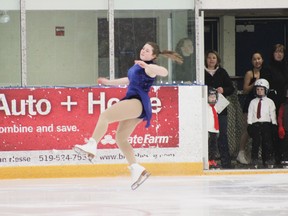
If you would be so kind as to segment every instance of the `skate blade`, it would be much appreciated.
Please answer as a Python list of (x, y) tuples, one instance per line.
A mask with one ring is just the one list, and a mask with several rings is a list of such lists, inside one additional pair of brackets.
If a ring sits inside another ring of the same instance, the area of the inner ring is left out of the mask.
[(210, 167), (209, 170), (220, 170), (220, 167), (215, 168), (217, 167)]
[(73, 149), (77, 154), (82, 155), (86, 155), (89, 161), (93, 164), (95, 164), (93, 160), (95, 157), (96, 156), (92, 154), (88, 152), (87, 152), (82, 149), (78, 147), (74, 147)]
[(248, 161), (247, 163), (243, 163), (238, 160), (236, 160), (237, 163), (241, 165), (249, 165)]
[(144, 183), (151, 174), (145, 170), (144, 170), (136, 182), (131, 185), (131, 189), (134, 190), (135, 190), (143, 183)]
[(274, 167), (274, 165), (267, 165), (268, 170), (269, 169), (273, 169)]

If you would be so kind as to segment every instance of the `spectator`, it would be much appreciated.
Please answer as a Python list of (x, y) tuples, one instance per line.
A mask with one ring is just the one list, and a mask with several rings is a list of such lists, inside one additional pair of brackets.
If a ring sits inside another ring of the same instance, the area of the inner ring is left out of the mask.
[[(285, 58), (286, 50), (284, 45), (280, 44), (275, 44), (277, 45), (274, 45), (271, 53), (271, 57), (269, 67), (269, 77), (267, 77), (267, 79), (270, 84), (271, 89), (270, 90), (268, 96), (270, 98), (274, 101), (276, 108), (276, 115), (278, 115), (278, 111), (280, 107), (281, 103), (285, 102), (285, 97), (286, 93), (284, 89), (285, 87), (288, 83), (288, 70), (287, 63)], [(273, 137), (275, 153), (276, 164), (280, 166), (281, 159), (280, 146), (278, 134), (276, 133)]]
[(183, 38), (177, 43), (176, 48), (176, 52), (180, 54), (181, 55), (183, 59), (183, 63), (182, 64), (176, 63), (174, 65), (174, 75), (173, 80), (177, 82), (178, 83), (192, 83), (195, 79), (195, 68), (193, 62), (193, 43), (191, 39), (189, 38)]
[[(221, 60), (219, 54), (214, 50), (208, 50), (205, 55), (205, 83), (208, 87), (212, 87), (216, 89), (218, 94), (220, 93), (225, 97), (229, 96), (229, 95), (233, 94), (234, 90), (233, 84), (226, 70), (220, 66)], [(225, 169), (231, 168), (231, 160), (229, 150), (227, 132), (227, 107), (218, 115), (219, 119), (219, 128), (218, 147), (221, 163), (221, 167)]]
[(280, 143), (280, 150), (281, 166), (284, 168), (288, 168), (288, 84), (285, 88), (286, 92), (286, 98), (285, 102), (281, 104), (279, 109), (278, 116), (278, 133), (280, 140), (279, 145)]
[(244, 120), (243, 131), (240, 140), (239, 152), (237, 157), (236, 159), (239, 163), (247, 165), (249, 163), (246, 157), (245, 153), (245, 149), (249, 139), (249, 136), (247, 130), (247, 122), (248, 108), (250, 103), (255, 97), (255, 93), (253, 90), (255, 81), (259, 79), (261, 76), (261, 71), (263, 64), (264, 61), (261, 53), (257, 51), (252, 54), (251, 62), (253, 66), (253, 68), (249, 70), (245, 73), (243, 87), (243, 93), (246, 95), (243, 107), (243, 114)]
[[(248, 125), (247, 129), (249, 134), (252, 139), (252, 152), (251, 156), (252, 160), (252, 168), (258, 168), (262, 166), (269, 168), (273, 168), (274, 163), (273, 150), (273, 144), (272, 135), (277, 128), (276, 114), (276, 110), (274, 102), (269, 98), (267, 96), (269, 89), (269, 82), (265, 79), (258, 79), (254, 85), (256, 96), (250, 103), (248, 110), (248, 117), (247, 121)], [(260, 145), (262, 148), (262, 164), (258, 158)]]
[(219, 169), (219, 167), (216, 161), (217, 147), (217, 141), (219, 134), (219, 125), (218, 114), (215, 105), (217, 102), (218, 98), (218, 94), (215, 88), (208, 88), (208, 151), (209, 165), (209, 169)]

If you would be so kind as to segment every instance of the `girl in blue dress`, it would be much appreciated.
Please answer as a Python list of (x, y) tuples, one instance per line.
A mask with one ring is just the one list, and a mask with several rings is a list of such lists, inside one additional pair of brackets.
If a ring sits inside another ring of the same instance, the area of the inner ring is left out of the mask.
[(181, 63), (182, 59), (180, 55), (175, 52), (167, 50), (161, 51), (156, 43), (152, 42), (147, 42), (140, 51), (140, 60), (135, 60), (135, 64), (128, 70), (128, 77), (111, 80), (104, 78), (99, 78), (97, 83), (104, 85), (128, 85), (126, 96), (121, 100), (110, 107), (100, 114), (98, 121), (92, 136), (86, 144), (82, 145), (75, 145), (74, 149), (78, 152), (84, 152), (91, 158), (95, 157), (98, 143), (106, 132), (110, 123), (119, 122), (116, 135), (116, 142), (120, 150), (122, 151), (128, 162), (131, 173), (132, 180), (132, 184), (131, 188), (134, 190), (148, 178), (150, 174), (146, 170), (145, 168), (136, 162), (133, 148), (127, 140), (137, 125), (142, 121), (146, 121), (146, 127), (149, 127), (152, 114), (150, 99), (148, 93), (157, 76), (164, 77), (168, 75), (168, 70), (164, 67), (158, 65), (154, 62), (160, 54), (177, 62)]

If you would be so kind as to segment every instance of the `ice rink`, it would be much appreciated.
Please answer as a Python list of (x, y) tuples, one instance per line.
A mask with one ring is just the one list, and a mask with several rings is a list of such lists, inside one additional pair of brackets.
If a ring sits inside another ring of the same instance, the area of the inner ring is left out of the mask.
[(0, 216), (29, 216), (92, 216), (96, 215), (111, 216), (148, 216), (152, 215), (195, 216), (280, 216), (288, 216), (288, 174), (259, 174), (257, 175), (220, 175), (177, 177), (163, 177), (151, 176), (144, 184), (134, 191), (130, 190), (130, 178), (126, 177), (100, 178), (43, 179), (9, 180), (1, 180), (0, 193)]

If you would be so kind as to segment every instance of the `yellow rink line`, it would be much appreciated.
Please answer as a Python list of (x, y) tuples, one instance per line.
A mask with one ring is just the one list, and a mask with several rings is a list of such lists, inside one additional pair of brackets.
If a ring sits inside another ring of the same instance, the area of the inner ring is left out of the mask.
[(203, 174), (206, 175), (245, 175), (262, 174), (287, 174), (288, 176), (288, 169), (234, 169), (230, 170), (219, 170), (213, 171), (215, 170), (204, 171)]
[[(0, 179), (7, 179), (50, 178), (74, 178), (97, 177), (104, 177), (127, 176), (129, 175), (129, 171), (126, 164), (100, 164), (94, 165), (73, 165), (51, 166), (26, 166), (4, 167), (0, 167)], [(200, 163), (147, 163), (143, 164), (148, 171), (154, 176), (178, 176), (213, 175), (233, 175), (256, 174), (264, 174), (287, 173), (288, 175), (288, 170), (284, 169), (274, 169), (252, 170), (223, 170), (203, 171), (203, 164), (199, 162)]]

